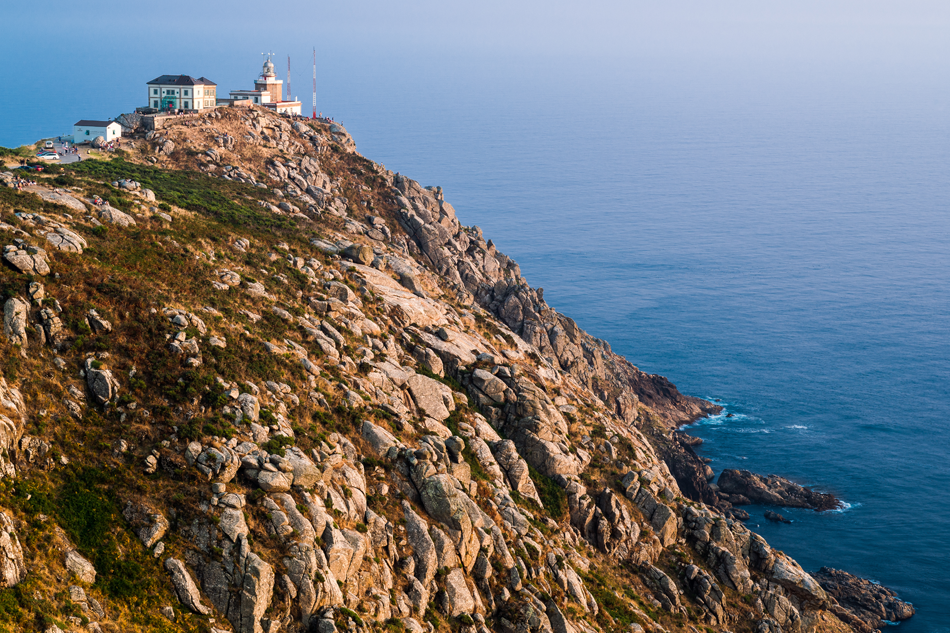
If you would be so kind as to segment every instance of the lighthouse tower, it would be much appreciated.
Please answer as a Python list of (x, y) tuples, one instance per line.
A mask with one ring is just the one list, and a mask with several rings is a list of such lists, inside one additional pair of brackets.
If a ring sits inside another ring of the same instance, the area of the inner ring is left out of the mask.
[(299, 116), (301, 112), (301, 102), (292, 99), (288, 93), (287, 100), (283, 100), (283, 81), (277, 78), (275, 67), (269, 54), (263, 65), (261, 75), (254, 81), (254, 90), (230, 90), (230, 105), (236, 105), (240, 104), (247, 105), (262, 106), (278, 113)]
[(269, 56), (264, 63), (262, 72), (259, 78), (255, 82), (255, 90), (270, 95), (266, 102), (275, 103), (283, 102), (283, 81), (278, 79), (273, 62), (272, 62)]

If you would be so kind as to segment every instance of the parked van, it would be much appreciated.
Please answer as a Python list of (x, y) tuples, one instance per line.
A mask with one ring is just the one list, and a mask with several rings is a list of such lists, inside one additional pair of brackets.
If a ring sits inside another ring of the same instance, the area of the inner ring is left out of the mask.
[(46, 141), (44, 146), (46, 149), (50, 149), (54, 148), (54, 143), (51, 141)]

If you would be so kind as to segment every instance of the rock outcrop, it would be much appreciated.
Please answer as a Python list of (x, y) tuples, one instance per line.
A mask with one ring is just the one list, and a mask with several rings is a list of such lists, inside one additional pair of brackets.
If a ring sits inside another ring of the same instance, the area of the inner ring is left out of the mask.
[(206, 606), (202, 604), (200, 593), (191, 575), (182, 561), (172, 558), (168, 558), (165, 562), (165, 567), (169, 574), (173, 585), (178, 596), (182, 604), (193, 612), (203, 615), (207, 615), (211, 612)]
[(19, 541), (14, 523), (6, 511), (0, 510), (0, 587), (7, 588), (13, 587), (26, 577), (27, 571), (23, 557), (23, 551)]
[(889, 624), (903, 621), (912, 617), (916, 611), (912, 605), (899, 599), (896, 593), (876, 583), (830, 567), (823, 567), (817, 572), (812, 574), (826, 592), (837, 601), (838, 605), (832, 609), (841, 619), (859, 631), (882, 629)]
[(743, 470), (726, 469), (721, 473), (717, 483), (721, 492), (726, 494), (729, 501), (736, 505), (754, 504), (787, 507), (812, 509), (818, 511), (834, 510), (842, 507), (841, 502), (833, 495), (810, 490), (776, 475), (762, 476)]

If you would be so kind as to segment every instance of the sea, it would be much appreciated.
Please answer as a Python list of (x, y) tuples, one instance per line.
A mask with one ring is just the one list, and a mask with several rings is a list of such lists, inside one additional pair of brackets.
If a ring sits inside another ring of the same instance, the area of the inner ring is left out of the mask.
[[(915, 605), (918, 615), (897, 627), (906, 633), (950, 633), (950, 93), (948, 77), (929, 68), (882, 67), (857, 61), (802, 66), (758, 63), (712, 64), (699, 59), (605, 59), (432, 54), (421, 61), (389, 50), (386, 55), (353, 56), (319, 68), (318, 110), (347, 126), (363, 154), (426, 185), (441, 185), (464, 225), (479, 225), (499, 249), (517, 260), (530, 284), (543, 287), (546, 301), (645, 371), (665, 375), (685, 393), (719, 402), (724, 414), (698, 421), (685, 430), (705, 440), (699, 450), (717, 472), (730, 467), (777, 474), (838, 496), (847, 506), (831, 513), (781, 509), (791, 524), (769, 524), (761, 507), (749, 507), (749, 526), (810, 570), (830, 565), (884, 584)], [(74, 119), (112, 116), (137, 106), (146, 80), (168, 71), (146, 55), (116, 59), (117, 75), (108, 95), (72, 91), (72, 100), (3, 104), (0, 145), (13, 145), (67, 132)], [(256, 66), (207, 54), (197, 73), (251, 83)]]

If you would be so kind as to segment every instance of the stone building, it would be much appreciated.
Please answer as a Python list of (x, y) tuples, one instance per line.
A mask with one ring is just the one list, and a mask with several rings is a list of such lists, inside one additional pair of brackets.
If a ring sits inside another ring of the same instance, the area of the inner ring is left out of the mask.
[(253, 90), (236, 90), (230, 91), (230, 103), (246, 100), (255, 105), (261, 105), (280, 114), (286, 114), (301, 115), (301, 102), (292, 100), (290, 94), (285, 102), (283, 98), (283, 81), (277, 78), (273, 62), (268, 58), (264, 63), (262, 73), (255, 81)]
[(148, 107), (163, 110), (194, 110), (199, 111), (216, 105), (216, 84), (204, 77), (197, 79), (187, 75), (163, 75), (147, 83), (148, 93)]

